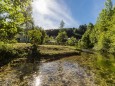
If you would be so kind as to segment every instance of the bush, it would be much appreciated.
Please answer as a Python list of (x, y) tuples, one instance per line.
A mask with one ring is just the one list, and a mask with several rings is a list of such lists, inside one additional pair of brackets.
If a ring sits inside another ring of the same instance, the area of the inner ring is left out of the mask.
[(67, 45), (74, 46), (75, 45), (77, 41), (76, 38), (72, 37), (67, 40)]
[(28, 33), (30, 40), (31, 43), (34, 44), (41, 44), (42, 38), (41, 40), (42, 36), (42, 32), (41, 34), (40, 30), (36, 29), (32, 29), (34, 30), (30, 30)]
[(57, 44), (65, 44), (68, 38), (67, 34), (64, 30), (63, 32), (59, 32), (57, 38), (56, 36)]
[(4, 50), (8, 51), (13, 49), (13, 45), (4, 43), (5, 42), (0, 42), (0, 50)]

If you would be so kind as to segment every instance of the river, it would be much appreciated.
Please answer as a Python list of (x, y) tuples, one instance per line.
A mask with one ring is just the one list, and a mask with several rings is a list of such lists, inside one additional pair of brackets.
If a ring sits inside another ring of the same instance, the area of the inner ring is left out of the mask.
[(25, 58), (21, 58), (15, 59), (9, 63), (9, 64), (2, 67), (1, 66), (0, 73), (0, 86), (115, 86), (115, 56), (111, 55), (102, 54), (98, 53), (95, 54), (81, 53), (81, 55), (73, 56), (69, 57), (65, 57), (61, 59), (52, 61), (47, 61), (41, 60), (40, 62), (36, 61), (32, 62), (28, 62)]

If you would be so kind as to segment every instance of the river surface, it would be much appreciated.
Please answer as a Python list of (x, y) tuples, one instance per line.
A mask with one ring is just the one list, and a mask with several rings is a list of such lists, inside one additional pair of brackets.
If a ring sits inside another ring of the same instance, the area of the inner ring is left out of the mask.
[(64, 58), (58, 60), (50, 61), (41, 60), (40, 62), (36, 61), (32, 62), (28, 62), (25, 58), (21, 58), (15, 59), (7, 65), (3, 66), (0, 70), (0, 86), (115, 86), (115, 56), (111, 55), (101, 54), (100, 53), (94, 54), (83, 53), (79, 56), (64, 57)]

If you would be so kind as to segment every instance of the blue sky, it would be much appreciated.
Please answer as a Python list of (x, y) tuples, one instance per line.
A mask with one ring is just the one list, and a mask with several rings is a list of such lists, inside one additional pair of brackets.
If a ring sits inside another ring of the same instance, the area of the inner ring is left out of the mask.
[[(81, 24), (89, 24), (87, 23), (91, 22), (95, 24), (97, 18), (100, 12), (104, 7), (106, 5), (104, 5), (106, 0), (64, 0), (68, 3), (67, 4), (71, 10), (72, 14), (72, 15), (75, 19), (76, 20)], [(112, 1), (115, 2), (115, 0)]]
[[(36, 25), (44, 28), (45, 29), (50, 29), (54, 28), (54, 29), (58, 28), (61, 20), (63, 20), (65, 23), (65, 27), (77, 27), (82, 24), (86, 24), (90, 23), (90, 22), (95, 24), (97, 18), (100, 12), (104, 7), (104, 4), (106, 0), (34, 0), (33, 4), (32, 2), (33, 12), (33, 17), (35, 24)], [(113, 3), (115, 3), (115, 0), (113, 0)]]

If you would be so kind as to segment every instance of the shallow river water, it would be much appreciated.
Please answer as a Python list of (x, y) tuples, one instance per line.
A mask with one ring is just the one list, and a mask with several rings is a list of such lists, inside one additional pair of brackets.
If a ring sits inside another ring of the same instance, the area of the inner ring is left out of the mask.
[(16, 59), (15, 59), (7, 65), (6, 65), (0, 69), (0, 86), (115, 86), (115, 57), (112, 55), (103, 55), (98, 53), (96, 54), (91, 54), (83, 53), (79, 56), (75, 56), (67, 57), (57, 60), (45, 62), (41, 60), (41, 62), (35, 61), (34, 63), (26, 61), (24, 58)]

